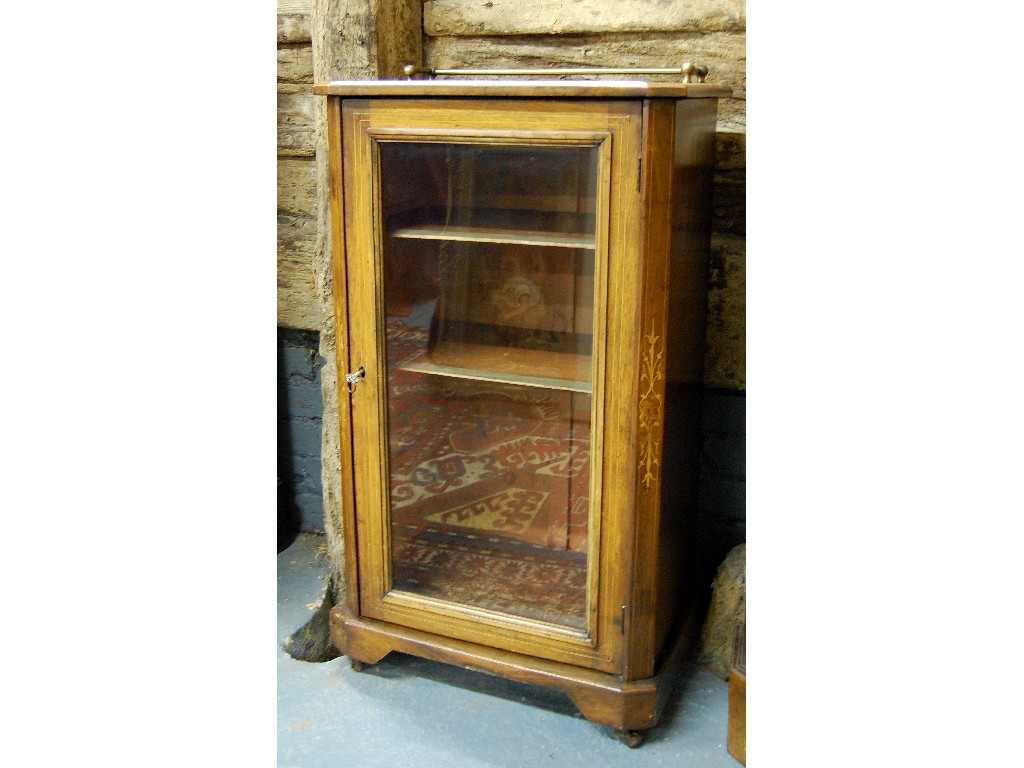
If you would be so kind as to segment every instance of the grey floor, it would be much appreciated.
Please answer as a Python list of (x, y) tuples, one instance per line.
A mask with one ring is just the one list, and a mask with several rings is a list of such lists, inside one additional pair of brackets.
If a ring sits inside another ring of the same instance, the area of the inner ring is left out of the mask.
[(741, 765), (726, 750), (727, 684), (698, 666), (684, 672), (659, 726), (649, 731), (644, 745), (633, 750), (611, 736), (608, 730), (585, 721), (565, 697), (532, 687), (396, 653), (363, 672), (354, 672), (343, 657), (319, 664), (295, 661), (281, 649), (282, 640), (307, 621), (324, 592), (327, 566), (322, 554), (323, 537), (302, 533), (288, 549), (278, 555), (278, 768), (337, 768), (441, 766), (586, 766), (590, 768), (643, 765), (700, 768), (736, 768)]

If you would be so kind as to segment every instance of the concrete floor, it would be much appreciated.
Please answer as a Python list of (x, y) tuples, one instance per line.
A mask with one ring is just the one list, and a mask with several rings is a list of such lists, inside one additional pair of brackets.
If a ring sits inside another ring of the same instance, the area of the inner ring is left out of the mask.
[(611, 731), (583, 720), (567, 698), (544, 690), (396, 653), (363, 672), (353, 672), (344, 656), (322, 664), (295, 661), (280, 648), (284, 639), (307, 621), (325, 589), (327, 564), (318, 550), (323, 538), (303, 533), (278, 558), (278, 768), (339, 768), (470, 766), (544, 766), (606, 768), (630, 765), (705, 768), (736, 768), (741, 765), (726, 751), (727, 685), (699, 666), (685, 672), (660, 722), (639, 749), (631, 749), (611, 736)]

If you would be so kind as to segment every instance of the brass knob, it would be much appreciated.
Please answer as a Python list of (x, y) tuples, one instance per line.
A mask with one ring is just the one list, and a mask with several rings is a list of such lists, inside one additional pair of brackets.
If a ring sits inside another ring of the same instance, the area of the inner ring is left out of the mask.
[(435, 73), (433, 68), (417, 66), (410, 63), (403, 66), (403, 73), (407, 79), (413, 79), (419, 75), (425, 75), (431, 79)]
[(345, 379), (349, 393), (354, 393), (357, 384), (365, 378), (365, 370), (363, 366), (360, 366), (358, 370), (345, 375)]
[(709, 71), (706, 66), (701, 65), (690, 62), (684, 62), (680, 69), (682, 74), (682, 82), (687, 83), (703, 83)]

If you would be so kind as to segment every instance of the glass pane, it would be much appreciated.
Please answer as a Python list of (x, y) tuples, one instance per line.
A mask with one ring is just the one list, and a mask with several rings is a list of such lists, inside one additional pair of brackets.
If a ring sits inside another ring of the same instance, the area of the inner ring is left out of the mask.
[(386, 317), (392, 571), (395, 589), (585, 630), (590, 472), (590, 433), (597, 150), (591, 147), (521, 147), (395, 142), (380, 144), (381, 200), (385, 222), (383, 269)]

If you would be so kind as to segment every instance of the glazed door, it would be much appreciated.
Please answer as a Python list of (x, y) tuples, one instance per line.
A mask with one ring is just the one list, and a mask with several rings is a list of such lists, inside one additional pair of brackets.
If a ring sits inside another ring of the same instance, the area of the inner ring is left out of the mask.
[(351, 387), (361, 614), (422, 630), (533, 655), (611, 668), (618, 648), (621, 577), (614, 577), (616, 533), (623, 521), (604, 507), (606, 360), (609, 258), (627, 228), (614, 214), (613, 187), (625, 167), (633, 168), (630, 105), (534, 110), (517, 103), (483, 111), (467, 103), (432, 104), (348, 103), (345, 119), (346, 186), (349, 329)]

